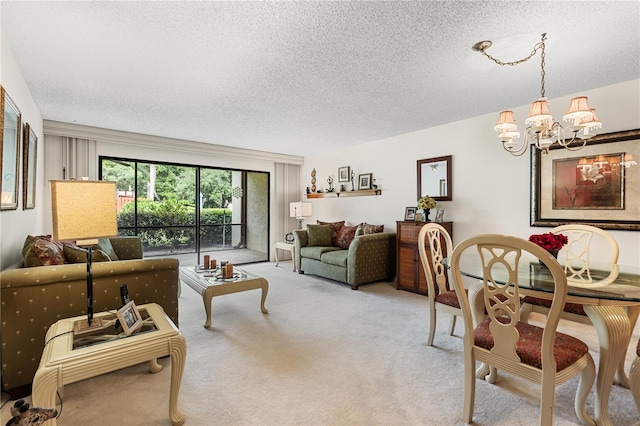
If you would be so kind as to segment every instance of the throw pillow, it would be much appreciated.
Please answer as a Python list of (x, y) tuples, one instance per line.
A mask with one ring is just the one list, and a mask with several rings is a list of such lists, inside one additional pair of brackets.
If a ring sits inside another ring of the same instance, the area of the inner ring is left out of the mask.
[(363, 231), (365, 235), (377, 233), (382, 233), (384, 229), (384, 225), (373, 225), (365, 223), (363, 225)]
[(119, 260), (117, 254), (116, 254), (110, 241), (108, 238), (100, 238), (98, 244), (94, 246), (94, 249), (99, 249), (107, 255), (111, 261), (115, 261)]
[(343, 219), (343, 221), (333, 222), (325, 222), (318, 220), (317, 219), (317, 224), (320, 225), (330, 225), (331, 227), (332, 233), (331, 237), (332, 241), (332, 245), (337, 247), (337, 239), (339, 230), (344, 226), (345, 222)]
[(307, 225), (308, 241), (308, 246), (322, 246), (324, 247), (332, 245), (332, 230), (330, 225), (313, 225), (309, 224), (311, 225)]
[(51, 235), (32, 236), (30, 234), (26, 239), (23, 248), (23, 258), (25, 267), (47, 266), (54, 265), (61, 265), (65, 263), (65, 261), (62, 249), (62, 243), (52, 241)]
[(355, 237), (357, 237), (363, 235), (364, 235), (363, 225), (362, 223), (358, 225), (355, 233)]
[[(64, 257), (67, 263), (87, 263), (87, 250), (83, 248), (77, 246), (73, 244), (64, 244), (63, 249)], [(92, 254), (92, 262), (105, 262), (111, 260), (107, 254), (103, 250), (94, 248)]]
[(344, 249), (348, 249), (355, 236), (358, 226), (348, 226), (344, 225), (340, 230), (338, 234), (336, 246)]

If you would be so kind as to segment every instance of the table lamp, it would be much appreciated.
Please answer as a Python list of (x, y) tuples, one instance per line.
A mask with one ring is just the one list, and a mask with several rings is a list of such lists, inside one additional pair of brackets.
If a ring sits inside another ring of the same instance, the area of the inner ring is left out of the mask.
[(76, 245), (87, 248), (87, 321), (78, 322), (75, 328), (76, 334), (85, 334), (102, 327), (99, 321), (92, 325), (93, 315), (93, 288), (92, 265), (92, 247), (97, 244), (99, 238), (118, 236), (116, 204), (116, 183), (105, 181), (71, 180), (51, 180), (53, 241), (75, 241)]
[(307, 202), (303, 202), (299, 201), (300, 202), (294, 202), (290, 203), (290, 217), (295, 217), (298, 222), (298, 229), (302, 229), (302, 225), (304, 218), (312, 216), (312, 204)]

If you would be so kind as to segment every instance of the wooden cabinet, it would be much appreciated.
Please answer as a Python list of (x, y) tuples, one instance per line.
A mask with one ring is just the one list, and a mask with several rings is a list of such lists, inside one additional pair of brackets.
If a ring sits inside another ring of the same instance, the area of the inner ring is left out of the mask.
[[(400, 289), (425, 294), (429, 293), (426, 279), (421, 262), (417, 244), (419, 231), (427, 222), (401, 221), (397, 221), (396, 241), (397, 267), (397, 289)], [(452, 230), (453, 222), (442, 222), (438, 224), (443, 226), (452, 237)], [(427, 244), (427, 255), (429, 255), (429, 249)]]

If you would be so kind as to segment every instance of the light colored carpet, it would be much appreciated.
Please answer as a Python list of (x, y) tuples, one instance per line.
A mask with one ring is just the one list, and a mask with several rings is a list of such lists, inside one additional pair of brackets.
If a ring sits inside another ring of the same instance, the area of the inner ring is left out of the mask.
[[(392, 283), (384, 282), (364, 285), (356, 292), (348, 286), (308, 275), (299, 275), (291, 271), (291, 262), (283, 262), (276, 268), (273, 263), (249, 265), (244, 268), (269, 280), (270, 288), (266, 303), (270, 314), (263, 315), (259, 308), (259, 290), (213, 298), (213, 327), (208, 330), (202, 327), (205, 317), (200, 295), (185, 285), (180, 300), (180, 327), (187, 340), (187, 359), (178, 403), (190, 425), (460, 425), (463, 380), (461, 338), (447, 336), (448, 316), (439, 316), (435, 347), (424, 346), (428, 332), (427, 297), (395, 289)], [(170, 361), (167, 357), (161, 361), (165, 368), (158, 374), (149, 374), (146, 363), (66, 386), (59, 425), (168, 425)], [(478, 425), (526, 425), (538, 423), (538, 386), (503, 373), (495, 385), (478, 380), (474, 421)], [(632, 425), (639, 416), (629, 390), (614, 385), (610, 399), (610, 411), (614, 425)], [(577, 378), (557, 388), (555, 425), (579, 424), (572, 408)], [(590, 327), (563, 322), (563, 331), (575, 334), (587, 341), (597, 362), (597, 337)], [(9, 404), (2, 409), (3, 424), (8, 420)], [(593, 414), (593, 393), (588, 400), (588, 413)], [(629, 350), (627, 369), (633, 357)]]

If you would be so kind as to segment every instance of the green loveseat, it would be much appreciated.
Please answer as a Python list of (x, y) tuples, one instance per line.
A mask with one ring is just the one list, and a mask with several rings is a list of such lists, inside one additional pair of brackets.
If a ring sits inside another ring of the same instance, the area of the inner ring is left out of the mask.
[[(18, 264), (0, 272), (1, 332), (2, 388), (10, 393), (13, 399), (28, 395), (34, 375), (38, 367), (45, 342), (45, 335), (49, 327), (60, 319), (87, 314), (86, 289), (86, 263), (70, 263), (61, 265), (26, 267)], [(158, 303), (177, 326), (178, 324), (178, 307), (179, 263), (177, 259), (143, 259), (142, 241), (137, 237), (119, 237), (109, 239), (119, 261), (94, 262), (92, 267), (94, 284), (94, 312), (117, 309), (121, 306), (120, 285), (126, 284), (131, 298), (137, 304)]]
[(395, 277), (396, 267), (396, 233), (377, 233), (357, 236), (352, 240), (347, 249), (334, 246), (310, 246), (307, 229), (294, 231), (295, 257), (295, 266), (299, 273), (307, 273), (349, 284), (353, 290), (357, 290), (359, 285), (382, 280), (392, 281)]

